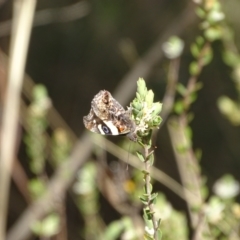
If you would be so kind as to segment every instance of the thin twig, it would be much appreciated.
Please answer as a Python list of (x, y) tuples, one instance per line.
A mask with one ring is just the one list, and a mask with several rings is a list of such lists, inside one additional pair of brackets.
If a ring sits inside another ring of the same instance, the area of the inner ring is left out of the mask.
[(163, 98), (162, 105), (163, 103), (163, 108), (160, 114), (162, 118), (162, 121), (158, 129), (154, 129), (153, 134), (152, 141), (155, 145), (155, 143), (157, 139), (157, 135), (162, 126), (164, 125), (173, 108), (176, 91), (176, 88), (178, 80), (180, 63), (180, 59), (179, 58), (172, 60), (170, 63), (168, 74), (168, 78), (166, 90)]
[[(204, 54), (210, 47), (207, 41), (202, 48), (199, 56), (196, 60), (199, 71), (199, 73), (190, 77), (187, 85), (185, 94), (183, 97), (183, 101), (184, 109), (179, 117), (172, 117), (168, 123), (168, 129), (174, 150), (174, 152), (180, 175), (182, 182), (184, 186), (192, 191), (197, 197), (195, 201), (192, 201), (192, 199), (187, 200), (188, 209), (190, 217), (192, 227), (195, 228), (201, 216), (198, 212), (192, 210), (195, 206), (199, 207), (203, 204), (203, 200), (201, 192), (201, 179), (198, 161), (191, 146), (190, 141), (186, 134), (186, 130), (188, 126), (188, 110), (191, 104), (191, 97), (192, 93), (196, 91), (196, 86), (198, 77), (201, 72), (204, 65), (203, 58)], [(208, 226), (204, 226), (204, 231), (208, 230)], [(181, 151), (179, 151), (179, 147), (185, 148)]]
[(203, 231), (206, 220), (206, 216), (205, 216), (204, 212), (200, 212), (199, 215), (198, 221), (194, 230), (194, 231), (193, 235), (192, 240), (197, 240), (201, 239), (201, 235)]
[(153, 236), (155, 240), (159, 239), (158, 238), (158, 233), (157, 235), (158, 229), (158, 223), (157, 221), (154, 212), (155, 214), (154, 206), (152, 202), (151, 195), (152, 191), (151, 186), (151, 179), (150, 170), (152, 166), (150, 163), (150, 160), (147, 160), (147, 159), (149, 155), (149, 147), (145, 146), (144, 149), (145, 161), (144, 166), (145, 164), (145, 169), (146, 173), (144, 175), (146, 191), (146, 193), (148, 196), (148, 207), (151, 213), (152, 222), (153, 226), (154, 233)]
[(178, 80), (179, 73), (180, 59), (178, 58), (176, 59), (174, 59), (170, 62), (168, 78), (168, 81), (165, 94), (163, 100), (163, 108), (161, 114), (161, 116), (163, 120), (160, 126), (161, 127), (167, 119), (168, 116), (171, 112), (173, 107), (175, 95), (176, 93), (176, 87)]
[(195, 206), (201, 206), (202, 200), (200, 189), (200, 184), (198, 176), (196, 172), (198, 168), (196, 164), (197, 164), (197, 160), (192, 152), (192, 149), (187, 149), (180, 152), (178, 147), (182, 146), (187, 148), (188, 144), (188, 140), (185, 133), (186, 126), (181, 123), (179, 118), (173, 116), (168, 122), (168, 129), (173, 147), (175, 157), (182, 183), (185, 188), (183, 189), (189, 189), (196, 197), (195, 199), (186, 197), (187, 199), (188, 210), (190, 215), (192, 226), (195, 226), (197, 221), (197, 214), (191, 209)]
[(36, 4), (36, 0), (26, 0), (22, 1), (16, 0), (14, 4), (19, 4), (18, 12), (14, 12), (14, 27), (15, 27), (11, 41), (10, 58), (8, 81), (6, 100), (3, 111), (2, 130), (0, 152), (0, 190), (1, 194), (0, 207), (0, 240), (5, 240), (5, 233), (7, 212), (11, 172), (13, 161), (15, 157), (15, 151), (18, 121), (19, 117), (19, 107), (20, 97), (26, 61), (27, 52), (31, 29), (32, 21)]

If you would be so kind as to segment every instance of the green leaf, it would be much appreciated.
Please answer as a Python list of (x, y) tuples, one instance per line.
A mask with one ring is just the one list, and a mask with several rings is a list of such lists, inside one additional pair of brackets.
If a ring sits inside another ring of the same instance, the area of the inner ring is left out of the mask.
[(211, 61), (213, 57), (213, 53), (211, 48), (210, 47), (206, 50), (208, 51), (205, 51), (204, 56), (202, 58), (202, 62), (204, 66), (208, 65)]
[(43, 220), (35, 222), (31, 227), (32, 231), (36, 234), (40, 236), (49, 237), (50, 237), (58, 233), (59, 232), (60, 220), (59, 215), (55, 213), (53, 213), (44, 218)]
[(158, 102), (154, 102), (156, 103), (153, 103), (153, 107), (154, 111), (153, 111), (152, 115), (156, 115), (155, 116), (160, 114), (160, 113), (162, 109), (162, 103)]
[(178, 100), (175, 104), (174, 106), (174, 110), (177, 114), (181, 114), (184, 110), (183, 100), (182, 102), (182, 100)]
[[(152, 212), (148, 209), (146, 209), (146, 212), (147, 220), (151, 220), (150, 221), (152, 220), (152, 215), (153, 217), (154, 212)], [(152, 221), (151, 224), (152, 226)]]
[(46, 185), (44, 181), (39, 178), (35, 178), (35, 179), (30, 180), (28, 186), (29, 190), (32, 195), (33, 199), (38, 198), (43, 195), (46, 189)]
[(35, 102), (36, 101), (42, 100), (42, 99), (47, 97), (48, 95), (47, 89), (44, 85), (40, 84), (36, 84), (34, 88), (33, 87), (33, 92), (32, 94)]
[(161, 240), (162, 238), (162, 233), (160, 229), (158, 229), (157, 232), (158, 238), (156, 239)]
[(148, 198), (144, 196), (141, 196), (140, 198), (141, 202), (145, 205), (148, 205)]
[(187, 139), (192, 139), (192, 135), (193, 135), (191, 127), (187, 126), (185, 129), (185, 135), (189, 138)]
[(147, 161), (151, 156), (152, 154), (153, 156), (154, 151), (152, 149), (151, 153), (150, 151), (146, 157)]
[(154, 154), (152, 154), (148, 157), (148, 161), (151, 167), (154, 163)]
[(192, 76), (195, 76), (199, 74), (200, 70), (200, 69), (197, 62), (195, 61), (194, 61), (190, 64), (189, 71)]
[(199, 7), (196, 8), (196, 13), (198, 17), (203, 19), (204, 18), (206, 17), (206, 13), (205, 10)]
[(194, 42), (191, 46), (191, 51), (192, 55), (196, 58), (198, 58), (199, 54), (200, 54), (200, 50), (197, 44), (195, 43)]
[(143, 115), (143, 111), (139, 111), (136, 116), (136, 118), (141, 119), (142, 119)]
[(176, 89), (178, 93), (182, 96), (184, 96), (185, 95), (187, 90), (185, 86), (181, 83), (178, 83)]
[(150, 193), (151, 193), (153, 188), (151, 183), (150, 182), (148, 186), (146, 185), (144, 186), (144, 190), (146, 194), (146, 196), (148, 196), (147, 191), (147, 187), (151, 188), (150, 189)]
[(189, 143), (185, 143), (187, 144), (180, 144), (182, 145), (179, 144), (176, 148), (178, 152), (182, 154), (186, 153), (186, 152), (189, 148), (189, 146), (190, 148)]
[(190, 96), (189, 101), (190, 99), (190, 103), (192, 103), (196, 101), (197, 97), (197, 96), (196, 92), (193, 92)]
[[(160, 227), (161, 219), (160, 217), (157, 222), (158, 228), (159, 228)], [(159, 230), (160, 229), (158, 229), (158, 230)]]
[(143, 108), (143, 104), (135, 99), (131, 104), (132, 108), (135, 110), (141, 111)]
[(158, 195), (158, 193), (154, 193), (152, 194), (151, 195), (151, 199), (150, 197), (151, 201), (155, 200)]
[(203, 37), (202, 36), (198, 36), (196, 39), (196, 43), (198, 44), (199, 48), (200, 48), (204, 45), (205, 41)]
[(54, 214), (52, 214), (45, 218), (42, 223), (42, 228), (43, 234), (44, 236), (48, 236), (49, 237), (54, 235), (59, 232), (60, 222), (59, 214), (58, 216), (55, 212)]
[(141, 101), (142, 99), (139, 93), (137, 91), (136, 93), (136, 98)]
[(147, 233), (145, 231), (144, 236), (144, 240), (154, 240), (152, 236), (151, 236)]
[(225, 115), (227, 115), (227, 116), (232, 114), (233, 116), (234, 111), (236, 111), (237, 110), (235, 104), (235, 102), (233, 100), (226, 96), (221, 96), (218, 100), (218, 107), (221, 113)]
[(160, 123), (162, 122), (162, 118), (159, 116), (155, 116), (152, 121), (152, 127), (159, 127)]
[(149, 130), (149, 133), (145, 136), (141, 139), (143, 139), (144, 147), (147, 147), (148, 149), (151, 148), (152, 141), (151, 140), (152, 134), (152, 130)]
[(122, 222), (122, 220), (116, 220), (118, 221), (114, 221), (110, 224), (108, 226), (105, 231), (103, 238), (105, 240), (109, 240), (118, 239), (124, 229), (125, 226), (124, 225)]
[(136, 153), (138, 158), (143, 162), (145, 162), (145, 158), (144, 158), (143, 154), (138, 151)]
[(231, 67), (235, 67), (240, 64), (240, 58), (238, 54), (228, 50), (229, 51), (224, 51), (223, 54), (223, 59), (225, 63)]
[(147, 92), (146, 84), (143, 78), (139, 78), (137, 82), (137, 91), (139, 94), (142, 100), (144, 100), (145, 96), (146, 96)]
[(142, 170), (142, 173), (145, 175), (149, 175), (149, 172), (145, 170)]
[(145, 98), (146, 103), (147, 101), (147, 106), (150, 108), (152, 106), (154, 98), (154, 94), (152, 90), (149, 90), (147, 93), (146, 97)]
[(143, 140), (139, 138), (137, 142), (138, 142), (138, 144), (144, 148), (145, 147), (144, 142), (143, 144), (141, 140)]
[[(145, 220), (149, 220), (149, 213), (150, 211), (148, 207), (146, 208), (144, 208), (144, 218)], [(152, 226), (152, 223), (149, 225)]]
[(211, 27), (207, 29), (206, 29), (204, 33), (205, 36), (207, 40), (210, 40), (208, 41), (212, 42), (221, 38), (222, 36), (222, 29), (216, 27), (214, 28), (215, 27)]

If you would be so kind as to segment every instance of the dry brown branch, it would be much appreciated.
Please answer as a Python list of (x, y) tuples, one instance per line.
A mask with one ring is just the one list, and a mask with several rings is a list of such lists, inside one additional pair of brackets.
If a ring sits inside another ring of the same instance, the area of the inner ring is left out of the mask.
[(178, 75), (180, 63), (180, 59), (178, 58), (170, 62), (169, 72), (168, 77), (168, 81), (166, 91), (163, 100), (163, 108), (161, 114), (162, 119), (163, 117), (163, 121), (160, 126), (164, 125), (163, 124), (166, 120), (168, 116), (171, 112), (173, 107), (176, 91), (176, 87), (178, 80)]
[[(188, 189), (196, 195), (196, 199), (192, 201), (194, 199), (187, 199), (187, 204), (191, 222), (192, 227), (196, 230), (194, 239), (201, 239), (203, 234), (208, 231), (208, 225), (199, 224), (200, 220), (202, 217), (200, 211), (193, 211), (197, 208), (201, 209), (203, 206), (204, 200), (201, 193), (202, 184), (199, 163), (196, 157), (193, 149), (191, 144), (191, 140), (188, 136), (186, 132), (188, 127), (188, 116), (187, 112), (191, 104), (191, 94), (196, 91), (196, 86), (198, 78), (198, 73), (197, 75), (191, 76), (188, 81), (185, 94), (183, 97), (183, 101), (184, 109), (181, 114), (177, 117), (172, 117), (168, 123), (168, 129), (172, 143), (173, 148), (175, 157), (180, 175), (183, 186)], [(198, 67), (201, 71), (204, 65), (203, 60), (201, 56), (204, 54), (205, 50), (209, 48), (209, 43), (206, 43), (202, 49), (200, 56), (197, 61)], [(201, 225), (201, 231), (198, 229)]]
[(163, 99), (162, 104), (163, 102), (163, 108), (161, 112), (162, 123), (160, 125), (158, 129), (154, 129), (152, 137), (152, 142), (155, 144), (159, 130), (167, 120), (169, 118), (168, 117), (172, 111), (174, 103), (176, 91), (176, 88), (178, 80), (179, 73), (180, 59), (178, 58), (170, 62), (168, 77), (168, 79), (165, 93)]
[(10, 61), (8, 75), (8, 83), (6, 91), (6, 100), (3, 109), (3, 114), (1, 130), (0, 163), (0, 190), (1, 194), (0, 205), (0, 240), (5, 240), (5, 233), (7, 213), (10, 182), (12, 167), (15, 156), (15, 152), (17, 136), (17, 131), (19, 115), (19, 109), (22, 85), (25, 68), (26, 59), (33, 17), (36, 4), (36, 1), (32, 0), (26, 0), (22, 1), (16, 0), (15, 2), (13, 31), (10, 48)]
[[(181, 178), (184, 187), (190, 191), (195, 194), (196, 198), (187, 199), (189, 209), (189, 213), (192, 218), (192, 222), (196, 224), (196, 215), (192, 211), (191, 207), (196, 206), (201, 206), (202, 202), (202, 198), (200, 190), (201, 184), (197, 177), (196, 170), (197, 172), (196, 166), (198, 166), (198, 162), (190, 146), (188, 148), (188, 140), (185, 133), (185, 126), (180, 122), (179, 118), (172, 117), (168, 123), (168, 128), (173, 147), (175, 157)], [(181, 151), (177, 148), (185, 147), (187, 148)]]
[[(205, 220), (205, 216), (202, 212), (194, 211), (195, 208), (204, 208), (204, 201), (202, 197), (201, 190), (201, 181), (199, 165), (198, 161), (195, 156), (193, 149), (188, 145), (188, 140), (186, 136), (186, 127), (182, 121), (180, 117), (176, 118), (172, 117), (168, 123), (168, 129), (172, 143), (173, 148), (176, 161), (180, 175), (183, 186), (183, 192), (186, 196), (186, 202), (188, 207), (188, 211), (190, 216), (191, 224), (194, 230), (194, 235), (193, 239), (198, 240), (202, 239), (204, 233), (209, 233), (208, 223)], [(192, 198), (186, 191), (187, 190), (189, 191), (196, 197)], [(182, 147), (187, 149), (182, 150), (177, 149)]]

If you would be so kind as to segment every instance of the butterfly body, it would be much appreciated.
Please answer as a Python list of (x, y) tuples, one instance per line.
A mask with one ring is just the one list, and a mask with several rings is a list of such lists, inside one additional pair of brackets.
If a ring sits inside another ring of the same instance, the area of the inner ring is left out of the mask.
[(136, 137), (135, 130), (136, 129), (135, 124), (132, 120), (130, 116), (130, 112), (125, 110), (117, 100), (113, 98), (111, 94), (107, 90), (102, 90), (94, 97), (91, 103), (91, 108), (89, 113), (87, 116), (83, 117), (83, 121), (86, 128), (91, 131), (97, 133), (104, 135), (122, 135), (126, 134), (131, 140), (136, 141)]

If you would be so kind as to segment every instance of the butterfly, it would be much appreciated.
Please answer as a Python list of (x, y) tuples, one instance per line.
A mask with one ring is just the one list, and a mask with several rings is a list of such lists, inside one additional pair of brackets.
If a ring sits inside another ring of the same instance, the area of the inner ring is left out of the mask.
[(131, 118), (131, 111), (127, 110), (127, 112), (118, 101), (112, 97), (111, 93), (105, 90), (101, 90), (98, 94), (95, 95), (91, 103), (91, 107), (90, 111), (88, 115), (83, 117), (83, 122), (86, 128), (91, 131), (97, 133), (104, 135), (126, 135), (130, 140), (135, 141), (137, 140), (136, 130), (136, 126), (134, 122)]

